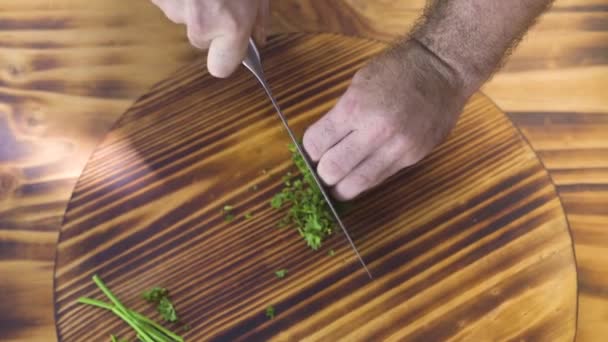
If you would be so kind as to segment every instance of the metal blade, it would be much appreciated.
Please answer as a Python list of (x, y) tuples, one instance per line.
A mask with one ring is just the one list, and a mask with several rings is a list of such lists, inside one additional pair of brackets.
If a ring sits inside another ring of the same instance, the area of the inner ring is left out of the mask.
[(311, 173), (316, 184), (319, 188), (335, 219), (343, 232), (363, 267), (371, 279), (372, 275), (349, 234), (344, 225), (331, 201), (331, 199), (326, 191), (309, 158), (295, 136), (288, 123), (287, 119), (284, 115), (266, 83), (262, 80), (256, 77), (261, 84), (272, 103), (275, 109), (297, 150), (302, 156), (308, 169)]
[(255, 42), (250, 38), (247, 52), (242, 64), (252, 73), (261, 85), (272, 103), (291, 139), (297, 150), (302, 157), (316, 184), (320, 190), (335, 219), (343, 232), (363, 267), (371, 279), (371, 274), (349, 234), (341, 220), (318, 176), (308, 156), (302, 148), (290, 127), (286, 118), (283, 114), (271, 91), (269, 86), (266, 81), (263, 70), (259, 51), (256, 46)]

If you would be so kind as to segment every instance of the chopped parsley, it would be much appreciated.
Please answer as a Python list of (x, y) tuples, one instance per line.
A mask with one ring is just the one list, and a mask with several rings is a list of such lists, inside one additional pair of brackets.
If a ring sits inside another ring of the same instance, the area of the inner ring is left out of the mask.
[(232, 205), (225, 205), (223, 208), (224, 219), (226, 222), (230, 222), (234, 220), (235, 218), (235, 216), (232, 212), (234, 208)]
[(143, 291), (142, 296), (146, 301), (151, 302), (156, 302), (160, 301), (161, 298), (168, 296), (168, 291), (166, 288), (158, 287), (154, 287), (144, 292)]
[(175, 322), (179, 321), (176, 311), (172, 303), (169, 298), (169, 292), (167, 289), (160, 287), (154, 287), (142, 293), (142, 297), (147, 301), (151, 303), (155, 303), (157, 310), (164, 320), (170, 322)]
[(179, 321), (176, 311), (172, 303), (169, 299), (168, 297), (164, 297), (159, 300), (157, 307), (157, 310), (161, 315), (165, 321), (171, 322), (175, 322)]
[(335, 222), (332, 214), (327, 204), (310, 171), (309, 171), (303, 158), (298, 152), (294, 144), (290, 144), (289, 149), (292, 154), (292, 161), (300, 172), (300, 174), (295, 176), (289, 173), (283, 178), (283, 189), (273, 197), (270, 202), (271, 207), (278, 209), (289, 206), (286, 216), (279, 223), (279, 227), (293, 225), (305, 241), (308, 246), (315, 250), (321, 247), (323, 241), (335, 231)]
[(276, 277), (281, 279), (285, 277), (287, 274), (287, 269), (280, 269), (276, 271), (275, 272)]
[(275, 308), (272, 306), (268, 306), (265, 311), (265, 315), (270, 319), (274, 319), (276, 313), (275, 312)]

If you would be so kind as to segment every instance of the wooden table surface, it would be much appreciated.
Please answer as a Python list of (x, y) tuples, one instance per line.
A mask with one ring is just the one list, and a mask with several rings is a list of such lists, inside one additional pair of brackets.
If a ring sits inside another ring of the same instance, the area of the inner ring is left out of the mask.
[[(115, 121), (151, 85), (169, 76), (179, 67), (199, 57), (186, 43), (183, 29), (170, 23), (146, 0), (117, 1), (49, 0), (4, 0), (0, 6), (0, 207), (0, 332), (2, 340), (19, 341), (50, 340), (54, 334), (52, 295), (52, 271), (58, 230), (75, 183), (92, 151)], [(563, 203), (574, 239), (578, 267), (579, 309), (577, 338), (582, 341), (601, 341), (608, 333), (608, 136), (608, 98), (605, 94), (608, 83), (608, 26), (608, 4), (606, 0), (557, 0), (551, 11), (544, 16), (523, 42), (505, 67), (483, 90), (511, 119), (527, 138), (549, 172)], [(304, 1), (274, 1), (273, 6), (273, 31), (337, 32), (388, 40), (407, 30), (425, 5), (423, 1), (402, 1), (308, 0)]]
[[(573, 250), (565, 215), (552, 182), (536, 155), (507, 117), (485, 95), (472, 97), (450, 138), (421, 163), (402, 172), (355, 202), (343, 218), (374, 278), (371, 282), (342, 234), (338, 233), (317, 253), (308, 249), (295, 229), (277, 229), (282, 214), (269, 206), (271, 197), (281, 189), (283, 175), (292, 169), (288, 147), (289, 139), (266, 96), (250, 73), (243, 68), (228, 80), (216, 80), (206, 73), (202, 62), (194, 62), (156, 86), (119, 119), (87, 163), (68, 206), (57, 249), (55, 280), (55, 306), (59, 336), (62, 341), (104, 340), (110, 332), (132, 337), (128, 327), (98, 309), (77, 304), (76, 298), (98, 296), (100, 291), (91, 283), (91, 276), (98, 273), (129, 306), (154, 314), (136, 293), (160, 283), (170, 288), (182, 317), (192, 328), (183, 336), (189, 341), (381, 341), (458, 341), (572, 341), (575, 333), (576, 309), (576, 271)], [(273, 37), (263, 52), (267, 79), (297, 135), (332, 107), (355, 73), (370, 57), (382, 51), (387, 45), (376, 41), (333, 34), (292, 33)], [(222, 207), (231, 204), (237, 219), (225, 223)], [(268, 321), (263, 312), (268, 305), (276, 307), (277, 317)], [(276, 279), (274, 270), (288, 268), (288, 278)], [(241, 218), (247, 211), (253, 215), (249, 220)]]

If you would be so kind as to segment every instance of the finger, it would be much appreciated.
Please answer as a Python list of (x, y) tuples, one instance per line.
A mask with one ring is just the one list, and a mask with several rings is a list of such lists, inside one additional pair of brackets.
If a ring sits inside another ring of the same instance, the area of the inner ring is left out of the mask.
[(256, 43), (262, 46), (266, 44), (267, 35), (267, 31), (269, 27), (270, 23), (270, 4), (269, 0), (262, 0), (259, 5), (256, 20), (253, 31), (253, 35)]
[(303, 137), (303, 146), (309, 156), (314, 162), (318, 162), (325, 152), (340, 141), (352, 131), (351, 127), (348, 123), (337, 119), (336, 108), (334, 108), (307, 129)]
[(332, 191), (335, 198), (342, 201), (353, 199), (363, 192), (372, 188), (379, 184), (395, 173), (400, 170), (400, 159), (406, 149), (400, 138), (393, 138), (373, 153), (370, 157), (365, 160), (335, 186)]
[(351, 133), (328, 151), (321, 157), (317, 168), (319, 176), (327, 185), (332, 186), (336, 184), (346, 176), (359, 164), (379, 148), (384, 142), (369, 130), (358, 130)]
[(207, 50), (210, 45), (210, 39), (206, 38), (204, 33), (198, 29), (196, 25), (187, 24), (187, 36), (190, 44), (199, 49), (203, 50)]
[(212, 75), (219, 78), (225, 78), (232, 74), (241, 63), (245, 56), (248, 43), (248, 36), (242, 35), (227, 35), (229, 34), (215, 37), (210, 44), (207, 59), (207, 68)]
[(205, 13), (205, 9), (201, 7), (198, 2), (190, 0), (185, 2), (185, 21), (187, 24), (187, 36), (191, 44), (195, 47), (202, 50), (208, 49), (210, 42), (209, 29), (205, 27), (206, 23)]
[[(396, 151), (390, 151), (385, 154), (389, 155), (396, 156), (397, 160), (378, 176), (375, 182), (372, 182), (372, 185), (364, 187), (367, 188), (363, 192), (371, 189), (379, 185), (388, 179), (406, 168), (414, 165), (420, 161), (423, 155), (421, 154), (414, 148), (408, 144), (400, 143), (401, 148), (398, 147)], [(351, 199), (359, 196), (361, 192), (353, 196), (348, 194), (343, 195), (341, 192), (334, 189), (334, 196), (342, 201)], [(348, 186), (346, 183), (344, 186)]]

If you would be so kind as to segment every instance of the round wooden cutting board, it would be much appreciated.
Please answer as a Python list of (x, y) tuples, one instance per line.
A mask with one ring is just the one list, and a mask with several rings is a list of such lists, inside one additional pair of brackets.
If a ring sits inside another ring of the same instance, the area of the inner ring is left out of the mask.
[[(450, 139), (419, 164), (404, 171), (354, 202), (343, 219), (375, 278), (370, 281), (341, 233), (336, 233), (316, 252), (309, 249), (294, 229), (276, 227), (284, 212), (271, 209), (269, 199), (281, 189), (283, 174), (292, 169), (287, 136), (263, 91), (244, 67), (227, 80), (212, 79), (201, 62), (181, 69), (171, 78), (158, 84), (125, 114), (94, 153), (76, 187), (65, 217), (58, 245), (54, 289), (58, 335), (61, 341), (108, 341), (110, 333), (135, 339), (129, 327), (108, 312), (75, 303), (79, 296), (104, 298), (90, 278), (97, 273), (126, 305), (157, 319), (154, 308), (141, 299), (140, 292), (157, 284), (168, 287), (179, 314), (192, 329), (182, 334), (189, 341), (447, 341), (570, 341), (574, 337), (576, 314), (576, 272), (568, 227), (556, 192), (541, 163), (506, 117), (483, 94), (472, 97)], [(330, 109), (348, 85), (355, 71), (385, 47), (381, 42), (331, 35), (293, 34), (274, 37), (262, 52), (268, 79), (280, 103), (298, 133)], [(233, 205), (236, 219), (227, 223), (222, 212), (224, 205)], [(275, 307), (276, 317), (270, 320), (264, 312), (269, 305)], [(273, 272), (287, 268), (288, 275), (280, 280)]]

